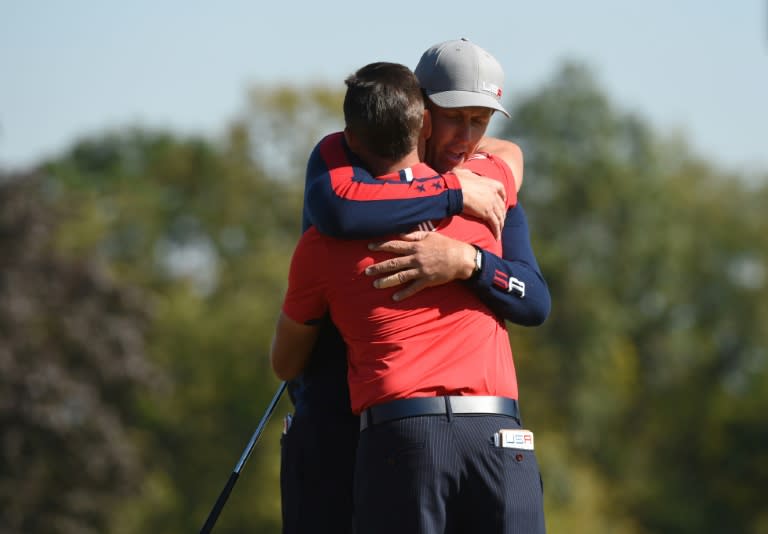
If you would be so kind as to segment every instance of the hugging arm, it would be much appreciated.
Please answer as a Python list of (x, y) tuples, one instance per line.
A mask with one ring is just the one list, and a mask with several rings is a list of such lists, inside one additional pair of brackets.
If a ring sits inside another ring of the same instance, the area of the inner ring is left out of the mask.
[(394, 295), (395, 300), (402, 300), (425, 288), (456, 280), (465, 280), (485, 304), (499, 316), (514, 323), (527, 326), (539, 325), (547, 318), (551, 305), (549, 290), (541, 273), (531, 246), (527, 221), (522, 205), (518, 204), (508, 210), (502, 234), (502, 257), (482, 248), (481, 270), (473, 275), (476, 251), (474, 246), (442, 235), (437, 232), (415, 232), (398, 239), (375, 244), (371, 249), (393, 253), (399, 255), (366, 268), (366, 274), (377, 278), (374, 283), (378, 289), (408, 284)]
[(333, 237), (356, 238), (407, 231), (417, 224), (428, 219), (436, 219), (461, 212), (463, 204), (462, 194), (458, 180), (454, 175), (436, 175), (426, 194), (418, 190), (414, 182), (384, 182), (377, 180), (362, 166), (362, 162), (349, 150), (340, 132), (325, 137), (312, 152), (307, 166), (304, 211), (305, 227), (313, 223), (320, 232)]
[(522, 205), (519, 203), (508, 211), (502, 237), (503, 258), (486, 250), (482, 251), (482, 268), (476, 277), (468, 282), (485, 304), (500, 316), (516, 324), (527, 326), (536, 326), (542, 324), (548, 316), (551, 308), (551, 300), (550, 293), (532, 249), (527, 221)]
[(307, 165), (303, 219), (304, 230), (314, 224), (322, 234), (342, 238), (357, 238), (406, 232), (425, 220), (438, 219), (463, 212), (486, 220), (498, 237), (500, 233), (505, 211), (505, 192), (502, 186), (494, 180), (465, 173), (459, 178), (453, 173), (435, 174), (427, 181), (382, 181), (372, 176), (363, 166), (362, 162), (350, 151), (341, 132), (325, 136), (312, 152)]

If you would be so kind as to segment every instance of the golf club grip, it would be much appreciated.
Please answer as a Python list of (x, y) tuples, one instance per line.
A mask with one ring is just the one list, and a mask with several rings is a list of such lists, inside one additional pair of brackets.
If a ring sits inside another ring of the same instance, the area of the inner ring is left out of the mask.
[(213, 527), (231, 492), (239, 476), (238, 472), (233, 471), (230, 476), (225, 486), (221, 492), (205, 523), (200, 531), (200, 534), (208, 534), (212, 531)]

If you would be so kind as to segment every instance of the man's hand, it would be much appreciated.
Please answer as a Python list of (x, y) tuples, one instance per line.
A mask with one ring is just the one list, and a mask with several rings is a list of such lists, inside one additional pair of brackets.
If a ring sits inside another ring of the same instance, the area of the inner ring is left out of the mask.
[(457, 168), (453, 171), (459, 180), (462, 188), (463, 200), (463, 213), (485, 221), (498, 241), (500, 239), (506, 213), (506, 191), (500, 181), (477, 175), (466, 169)]
[(392, 295), (395, 302), (409, 297), (425, 288), (443, 284), (458, 279), (468, 279), (474, 270), (476, 249), (471, 245), (445, 236), (437, 232), (416, 231), (403, 235), (401, 240), (392, 240), (381, 243), (369, 244), (369, 250), (389, 252), (402, 255), (370, 266), (364, 272), (370, 276), (386, 275), (374, 281), (375, 288), (386, 288), (409, 283), (406, 287)]

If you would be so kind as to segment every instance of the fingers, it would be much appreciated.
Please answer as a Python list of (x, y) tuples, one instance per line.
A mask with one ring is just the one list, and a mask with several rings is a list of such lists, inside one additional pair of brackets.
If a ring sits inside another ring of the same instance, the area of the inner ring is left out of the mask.
[(368, 246), (369, 250), (378, 251), (383, 251), (401, 254), (410, 254), (415, 251), (411, 243), (423, 240), (429, 236), (431, 232), (422, 230), (418, 230), (400, 235), (401, 240), (393, 240), (377, 243), (370, 243)]
[(463, 213), (473, 216), (485, 221), (491, 231), (497, 240), (500, 239), (506, 213), (506, 190), (501, 182), (485, 177), (475, 176), (470, 179), (461, 179), (464, 205)]
[(374, 251), (381, 251), (404, 255), (407, 254), (412, 254), (414, 251), (412, 243), (408, 241), (398, 240), (393, 240), (377, 243), (370, 243), (368, 246), (369, 250)]
[(406, 241), (420, 241), (424, 239), (429, 236), (430, 232), (423, 230), (417, 230), (419, 231), (414, 231), (401, 235), (401, 238)]
[[(416, 259), (414, 255), (417, 251), (417, 247), (413, 243), (424, 239), (429, 236), (430, 232), (426, 231), (414, 231), (401, 236), (403, 240), (394, 240), (377, 243), (369, 243), (368, 250), (398, 254), (399, 256), (385, 260), (367, 267), (365, 271), (366, 275), (373, 276), (400, 271), (411, 268), (416, 266)], [(376, 287), (388, 287), (409, 281), (415, 278), (415, 271), (404, 271), (396, 275), (404, 275), (405, 272), (409, 273), (407, 280), (402, 280), (396, 283), (392, 282), (387, 285)]]
[(496, 212), (496, 215), (498, 223), (496, 235), (496, 240), (501, 240), (502, 236), (502, 231), (505, 223), (506, 213), (507, 215), (506, 205), (502, 205)]
[(412, 269), (395, 273), (378, 279), (373, 282), (374, 287), (378, 289), (383, 289), (401, 285), (408, 282), (413, 282), (404, 288), (393, 294), (392, 299), (395, 301), (401, 301), (417, 293), (430, 285), (423, 278), (419, 278), (418, 270)]
[[(393, 274), (376, 279), (372, 284), (378, 289), (384, 289), (400, 285), (418, 279), (418, 270), (412, 269), (399, 271)], [(367, 269), (365, 274), (368, 274)]]
[(503, 204), (507, 203), (506, 202), (506, 190), (504, 186), (499, 182), (497, 182), (498, 186), (497, 189), (497, 193), (499, 196)]
[(488, 225), (492, 232), (496, 240), (500, 240), (503, 224), (503, 220), (498, 209), (493, 209), (493, 210), (488, 218)]
[[(474, 249), (465, 243), (443, 235), (437, 232), (414, 232), (400, 237), (404, 239), (369, 244), (369, 250), (398, 254), (397, 256), (386, 258), (365, 268), (365, 275), (379, 278), (372, 284), (377, 288), (391, 288), (399, 285), (398, 292), (392, 297), (396, 300), (407, 298), (427, 287), (438, 285), (460, 278), (466, 278), (466, 248), (470, 249), (474, 257)], [(503, 217), (496, 211), (494, 222), (496, 235), (500, 235), (503, 224)], [(485, 212), (489, 218), (493, 213)]]
[(501, 240), (502, 227), (503, 229), (506, 213), (506, 205), (502, 202), (495, 202), (490, 208), (489, 214), (486, 218), (489, 227), (497, 240)]
[(423, 289), (430, 286), (422, 280), (417, 280), (402, 290), (395, 293), (392, 298), (396, 301), (401, 301), (417, 293)]
[[(391, 273), (412, 267), (412, 256), (399, 257), (391, 258), (369, 266), (365, 270), (365, 275), (374, 276), (389, 273)], [(397, 273), (391, 277), (402, 274), (403, 273)], [(383, 248), (378, 250), (387, 250)], [(383, 287), (391, 287), (389, 286), (380, 286)]]

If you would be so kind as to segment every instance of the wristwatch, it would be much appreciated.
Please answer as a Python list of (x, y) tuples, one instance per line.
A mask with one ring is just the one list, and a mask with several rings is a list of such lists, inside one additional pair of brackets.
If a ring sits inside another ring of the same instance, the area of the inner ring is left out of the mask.
[(473, 244), (473, 246), (476, 250), (474, 261), (474, 268), (472, 273), (469, 280), (476, 280), (480, 275), (482, 268), (482, 262), (483, 258), (482, 249), (476, 245)]

